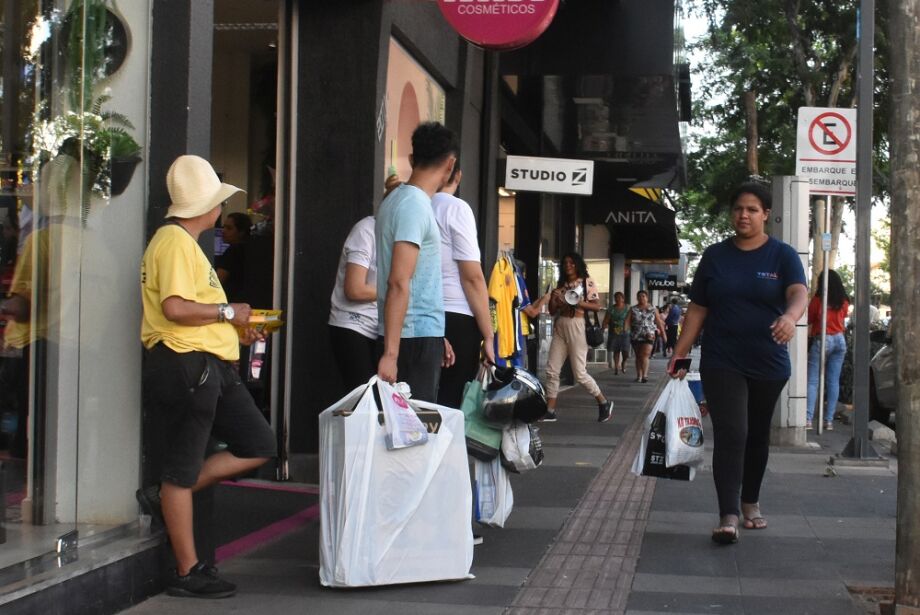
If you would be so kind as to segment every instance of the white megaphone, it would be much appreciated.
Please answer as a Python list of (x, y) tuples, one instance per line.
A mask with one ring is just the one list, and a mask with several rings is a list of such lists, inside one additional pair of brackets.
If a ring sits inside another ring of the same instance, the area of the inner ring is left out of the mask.
[(583, 290), (581, 286), (566, 291), (564, 297), (566, 303), (572, 306), (576, 306), (580, 302)]

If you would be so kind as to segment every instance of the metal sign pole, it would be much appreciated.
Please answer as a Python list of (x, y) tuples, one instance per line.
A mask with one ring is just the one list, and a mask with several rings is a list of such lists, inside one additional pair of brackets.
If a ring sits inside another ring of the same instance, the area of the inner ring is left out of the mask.
[(831, 208), (832, 196), (828, 195), (824, 205), (824, 226), (821, 239), (823, 257), (822, 280), (821, 294), (822, 298), (820, 351), (819, 366), (819, 378), (816, 404), (817, 412), (814, 416), (818, 417), (816, 429), (819, 436), (823, 432), (826, 371), (827, 319), (828, 299), (828, 279), (830, 248), (830, 236)]
[(857, 171), (856, 234), (856, 276), (855, 326), (853, 331), (854, 349), (854, 382), (853, 393), (854, 417), (853, 436), (839, 457), (866, 460), (881, 458), (868, 442), (869, 360), (869, 335), (870, 229), (872, 186), (873, 84), (874, 64), (873, 52), (874, 44), (874, 21), (875, 0), (860, 0), (857, 34), (858, 40)]

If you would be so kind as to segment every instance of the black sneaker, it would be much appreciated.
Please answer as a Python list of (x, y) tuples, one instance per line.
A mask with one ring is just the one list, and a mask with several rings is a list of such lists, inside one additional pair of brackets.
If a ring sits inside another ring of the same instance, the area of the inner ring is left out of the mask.
[(613, 401), (608, 401), (598, 406), (599, 411), (598, 422), (602, 423), (607, 421), (611, 418), (614, 405)]
[(547, 411), (539, 421), (542, 422), (557, 422), (557, 414), (553, 411)]
[(159, 485), (153, 485), (137, 490), (135, 495), (143, 513), (152, 517), (152, 527), (156, 528), (165, 526), (162, 510)]
[(236, 585), (220, 578), (215, 567), (198, 562), (189, 572), (187, 576), (179, 576), (175, 570), (167, 581), (166, 588), (166, 593), (173, 596), (216, 599), (230, 597), (236, 594)]

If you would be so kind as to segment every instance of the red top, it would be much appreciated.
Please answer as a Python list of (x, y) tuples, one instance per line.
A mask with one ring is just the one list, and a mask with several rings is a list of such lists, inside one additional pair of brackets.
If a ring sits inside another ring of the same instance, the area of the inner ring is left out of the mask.
[[(849, 303), (845, 298), (840, 309), (836, 310), (828, 306), (827, 329), (827, 335), (831, 335), (843, 333), (845, 329), (845, 318), (848, 313)], [(809, 304), (808, 309), (809, 336), (820, 336), (821, 332), (821, 324), (820, 320), (822, 311), (822, 300), (819, 296), (814, 296)]]

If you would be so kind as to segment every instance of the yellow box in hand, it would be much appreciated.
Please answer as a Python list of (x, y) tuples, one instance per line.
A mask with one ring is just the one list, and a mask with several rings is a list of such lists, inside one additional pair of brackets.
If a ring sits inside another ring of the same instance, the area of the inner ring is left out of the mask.
[(284, 324), (282, 318), (283, 310), (256, 309), (252, 309), (249, 321), (249, 326), (261, 333), (268, 334), (275, 332)]

